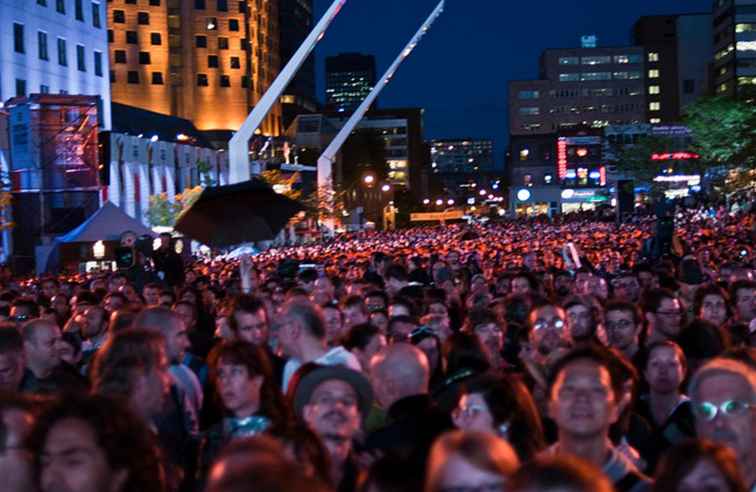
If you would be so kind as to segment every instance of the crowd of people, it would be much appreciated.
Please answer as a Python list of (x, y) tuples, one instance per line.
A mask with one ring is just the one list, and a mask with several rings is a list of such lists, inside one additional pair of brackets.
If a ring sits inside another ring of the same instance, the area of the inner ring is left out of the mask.
[(756, 300), (752, 247), (756, 224), (749, 206), (736, 210), (710, 208), (678, 209), (668, 238), (658, 219), (642, 216), (620, 226), (586, 215), (352, 234), (305, 246), (274, 249), (236, 261), (183, 261), (172, 251), (169, 235), (151, 258), (142, 257), (133, 268), (114, 272), (20, 279), (7, 269), (0, 271), (0, 486), (6, 492), (111, 492), (362, 491), (367, 492), (632, 491), (739, 492), (756, 490)]

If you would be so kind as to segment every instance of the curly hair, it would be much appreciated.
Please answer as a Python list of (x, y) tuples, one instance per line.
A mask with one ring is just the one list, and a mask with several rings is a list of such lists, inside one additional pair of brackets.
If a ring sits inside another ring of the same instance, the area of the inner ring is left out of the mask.
[(159, 332), (129, 329), (125, 331), (114, 334), (97, 353), (93, 361), (90, 375), (94, 393), (110, 396), (126, 397), (132, 392), (135, 376), (140, 373), (144, 374), (150, 371), (159, 364), (161, 357), (164, 357), (164, 338)]
[(78, 420), (88, 425), (95, 437), (96, 443), (102, 450), (110, 467), (115, 470), (126, 470), (127, 479), (121, 492), (166, 492), (165, 476), (158, 446), (153, 435), (142, 421), (117, 400), (104, 396), (68, 395), (59, 399), (41, 413), (35, 424), (27, 441), (28, 447), (34, 454), (34, 465), (37, 477), (41, 477), (42, 467), (41, 458), (49, 435), (55, 426), (67, 419)]

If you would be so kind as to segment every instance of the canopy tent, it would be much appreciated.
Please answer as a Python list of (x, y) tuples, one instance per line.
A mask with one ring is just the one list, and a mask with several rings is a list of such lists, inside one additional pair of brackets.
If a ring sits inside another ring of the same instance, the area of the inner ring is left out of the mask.
[(107, 241), (118, 241), (122, 233), (126, 231), (132, 231), (138, 236), (147, 235), (154, 236), (153, 231), (146, 227), (142, 223), (128, 215), (112, 202), (107, 201), (101, 208), (79, 226), (67, 233), (56, 238), (56, 242), (65, 243)]

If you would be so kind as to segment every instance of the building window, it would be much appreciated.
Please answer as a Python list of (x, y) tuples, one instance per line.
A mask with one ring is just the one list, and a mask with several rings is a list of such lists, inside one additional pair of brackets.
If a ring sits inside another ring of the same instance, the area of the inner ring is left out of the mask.
[(230, 67), (233, 69), (240, 69), (240, 58), (238, 57), (231, 57), (230, 60)]
[(526, 161), (529, 159), (530, 151), (527, 147), (523, 148), (519, 151), (519, 157), (520, 161)]
[(206, 1), (204, 0), (196, 0), (194, 1), (195, 9), (202, 10), (206, 9)]
[(650, 102), (649, 105), (649, 110), (652, 111), (658, 111), (661, 109), (660, 106), (660, 102)]
[(752, 23), (738, 23), (735, 27), (735, 32), (737, 33), (752, 32), (756, 31), (756, 24)]
[(151, 41), (151, 45), (157, 46), (162, 45), (162, 40), (161, 33), (151, 33), (150, 37)]
[(50, 89), (48, 85), (42, 84), (40, 86), (40, 93), (43, 94), (48, 94), (50, 93)]
[(139, 63), (142, 65), (147, 65), (151, 64), (151, 60), (150, 53), (148, 52), (139, 52)]
[(736, 45), (736, 47), (737, 51), (755, 51), (756, 49), (756, 41), (738, 41)]
[(659, 118), (650, 118), (649, 121), (649, 123), (653, 124), (657, 124), (661, 123), (661, 119)]
[(64, 14), (66, 13), (65, 6), (65, 0), (56, 0), (56, 11), (59, 13)]
[(250, 86), (250, 80), (248, 76), (242, 76), (241, 81), (241, 87), (244, 88), (249, 88)]
[(218, 40), (218, 49), (221, 50), (228, 50), (229, 48), (229, 39), (225, 37), (219, 37)]
[(217, 10), (220, 11), (227, 12), (228, 10), (228, 0), (217, 0)]
[(63, 66), (67, 66), (67, 45), (66, 40), (62, 38), (58, 38), (57, 41), (58, 57), (58, 61), (59, 65)]
[(100, 4), (94, 1), (91, 6), (92, 14), (92, 23), (95, 28), (101, 28), (101, 19)]
[(114, 32), (112, 29), (108, 29), (107, 32), (108, 43), (113, 43), (114, 41)]
[(199, 35), (195, 37), (195, 44), (197, 48), (207, 48), (207, 37), (203, 35)]
[(75, 19), (79, 21), (84, 21), (83, 7), (82, 0), (74, 0), (75, 4)]
[(648, 72), (648, 78), (654, 79), (655, 78), (659, 78), (660, 74), (660, 71), (657, 69), (650, 69)]
[(127, 62), (127, 58), (126, 51), (124, 50), (116, 50), (114, 53), (114, 59), (115, 63), (120, 64), (126, 64)]
[(152, 6), (160, 6), (161, 4), (161, 0), (149, 0), (149, 5)]
[(220, 80), (220, 86), (223, 87), (229, 87), (231, 86), (230, 81), (230, 77), (227, 75), (221, 75)]
[(139, 72), (137, 71), (128, 71), (127, 74), (127, 82), (130, 84), (139, 84), (140, 82)]
[(240, 41), (240, 48), (241, 50), (246, 52), (249, 48), (249, 44), (247, 39), (246, 38), (242, 38)]
[(153, 72), (152, 75), (152, 85), (164, 85), (163, 74), (160, 72)]
[(609, 64), (612, 60), (612, 56), (589, 56), (580, 58), (583, 65), (592, 65)]
[(147, 12), (138, 12), (137, 18), (138, 20), (138, 24), (141, 25), (149, 25), (150, 23), (149, 13)]
[(127, 4), (131, 4), (135, 5), (137, 4), (137, 0), (125, 0), (126, 5)]
[(607, 80), (611, 80), (612, 75), (611, 72), (587, 72), (581, 74), (581, 81), (588, 81)]
[(116, 73), (114, 70), (110, 70), (109, 73), (109, 77), (110, 83), (115, 83), (116, 81)]
[(218, 30), (218, 23), (217, 18), (213, 17), (209, 17), (211, 18), (207, 18), (207, 21), (206, 26), (208, 31), (214, 31)]
[(77, 55), (77, 69), (80, 71), (85, 72), (86, 70), (85, 51), (85, 47), (82, 45), (77, 45), (76, 49)]
[(236, 19), (230, 19), (229, 22), (229, 30), (233, 32), (238, 32), (240, 29), (239, 21)]
[(648, 61), (651, 62), (659, 62), (660, 59), (659, 54), (658, 52), (649, 52), (648, 55)]
[(138, 44), (138, 35), (136, 31), (126, 31), (126, 40), (127, 44)]
[(45, 6), (46, 8), (47, 4), (47, 0), (36, 0), (36, 2), (38, 5)]
[(24, 32), (24, 25), (20, 23), (13, 23), (14, 41), (14, 51), (21, 54), (25, 53)]
[(683, 92), (686, 94), (693, 94), (695, 91), (695, 80), (693, 79), (685, 79), (683, 82)]
[(122, 10), (113, 10), (113, 23), (125, 23), (125, 12)]
[(207, 87), (208, 85), (208, 79), (207, 74), (197, 74), (197, 86), (203, 87)]
[(16, 96), (21, 97), (25, 96), (26, 94), (26, 80), (22, 79), (17, 79), (15, 80), (16, 92)]
[(539, 91), (535, 90), (527, 90), (523, 91), (519, 91), (518, 95), (518, 99), (524, 100), (525, 99), (538, 99), (539, 97)]
[(580, 74), (578, 73), (562, 73), (560, 74), (559, 75), (559, 81), (562, 82), (570, 82), (579, 81), (580, 79)]
[(219, 63), (218, 56), (214, 55), (210, 55), (209, 57), (208, 55), (208, 67), (211, 68), (217, 68), (219, 67)]
[(540, 114), (540, 108), (538, 107), (521, 107), (519, 110), (520, 115), (527, 116), (535, 116)]
[(94, 51), (94, 67), (95, 75), (99, 77), (103, 77), (102, 56), (102, 52), (96, 51)]
[(41, 60), (47, 61), (49, 60), (48, 47), (48, 34), (42, 31), (38, 31), (38, 55)]
[(559, 65), (577, 65), (581, 62), (580, 61), (578, 57), (560, 57), (558, 60)]
[(653, 85), (649, 86), (648, 94), (652, 95), (656, 95), (660, 94), (660, 86), (658, 85)]
[(243, 0), (239, 1), (239, 12), (242, 13), (246, 13), (247, 9), (247, 7), (246, 0)]

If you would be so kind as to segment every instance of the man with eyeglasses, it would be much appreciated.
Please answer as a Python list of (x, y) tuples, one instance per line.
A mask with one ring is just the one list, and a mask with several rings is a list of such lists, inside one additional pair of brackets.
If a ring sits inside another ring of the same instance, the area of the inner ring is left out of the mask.
[(648, 334), (646, 342), (646, 347), (657, 342), (662, 342), (668, 340), (675, 341), (679, 335), (683, 323), (684, 313), (682, 304), (675, 294), (666, 289), (654, 289), (647, 292), (644, 298), (643, 305), (644, 314), (648, 322)]
[(692, 399), (698, 437), (712, 440), (730, 447), (736, 453), (747, 487), (752, 491), (756, 491), (756, 370), (739, 361), (723, 358), (715, 358), (703, 366), (696, 372), (689, 385), (689, 394)]
[(609, 346), (618, 350), (624, 354), (640, 370), (642, 369), (641, 354), (639, 338), (643, 328), (643, 315), (639, 308), (634, 304), (622, 301), (610, 301), (605, 308), (605, 328)]
[(546, 386), (545, 375), (549, 366), (563, 354), (565, 349), (570, 347), (570, 338), (567, 326), (567, 314), (563, 308), (554, 304), (544, 304), (532, 309), (528, 318), (529, 326), (529, 343), (524, 345), (520, 353), (520, 357), (529, 373), (535, 380), (540, 390), (544, 390)]

